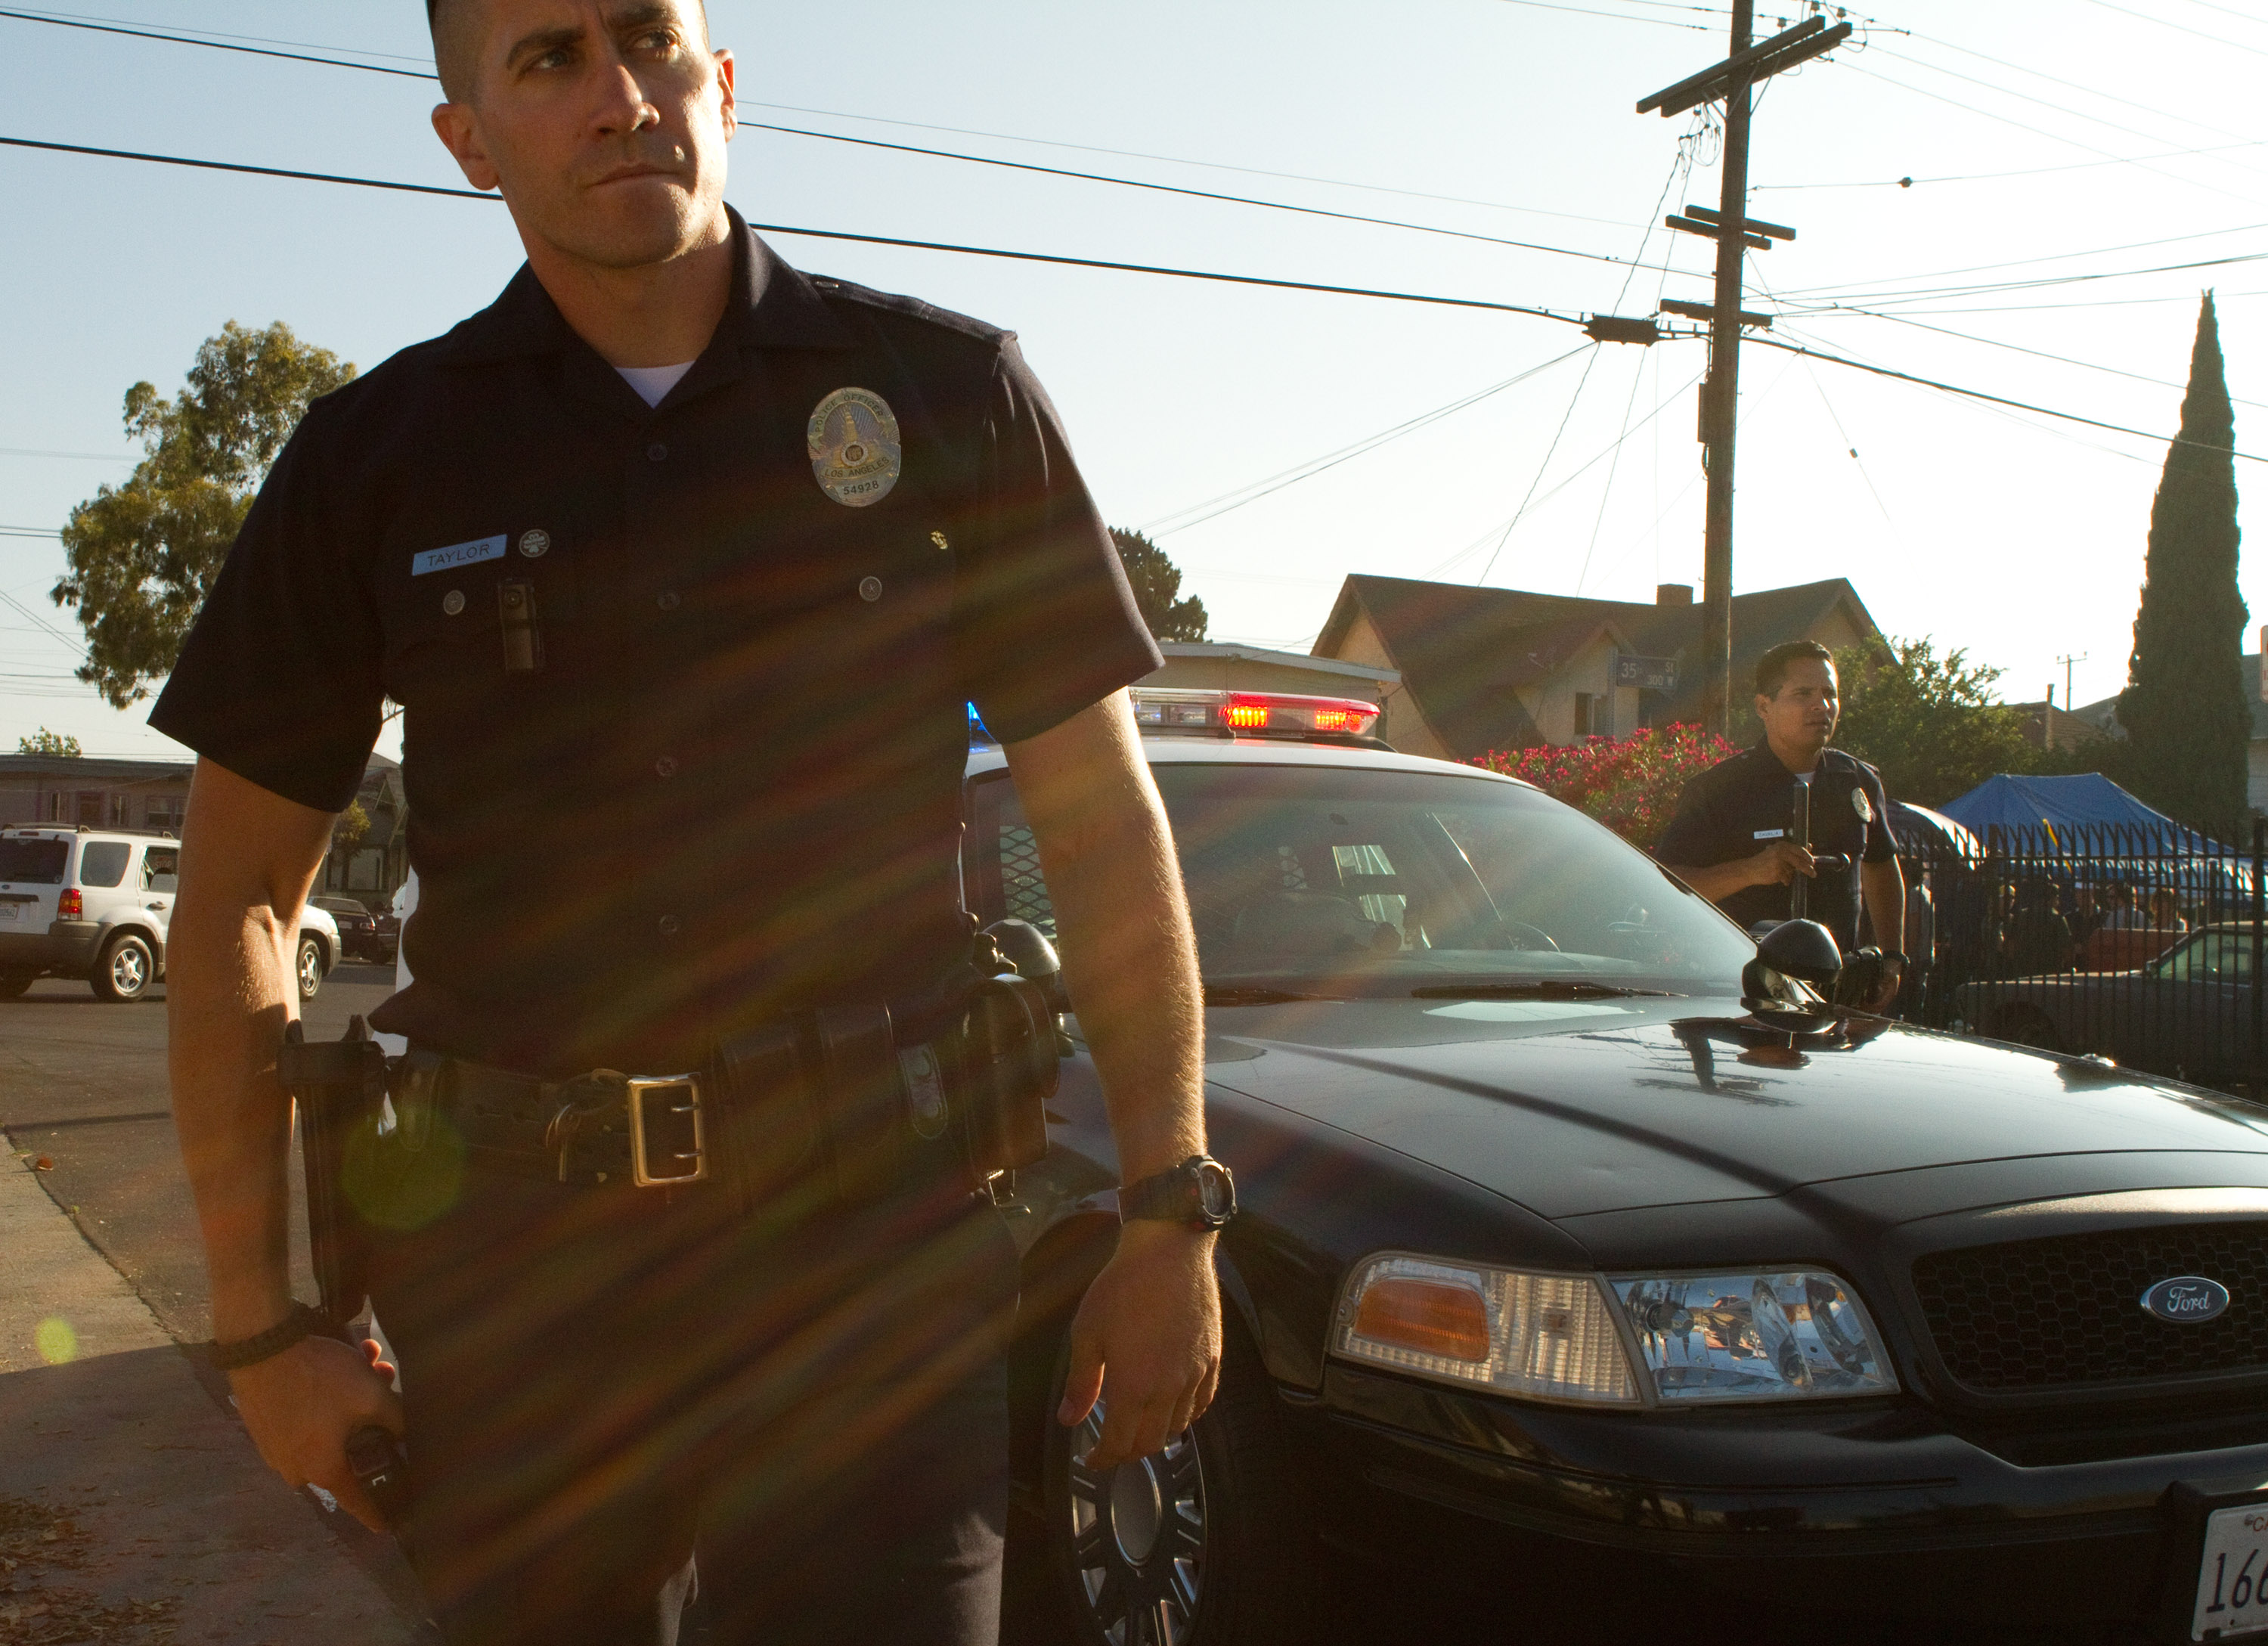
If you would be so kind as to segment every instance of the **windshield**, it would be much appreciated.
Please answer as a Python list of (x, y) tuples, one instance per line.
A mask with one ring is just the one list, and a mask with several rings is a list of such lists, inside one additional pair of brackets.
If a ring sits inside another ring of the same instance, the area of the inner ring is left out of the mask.
[(0, 882), (57, 885), (63, 884), (70, 843), (63, 840), (48, 838), (0, 839)]
[[(1176, 839), (1207, 987), (1309, 993), (1406, 993), (1419, 989), (1581, 983), (1675, 993), (1739, 993), (1739, 974), (1754, 947), (1713, 908), (1667, 878), (1650, 859), (1573, 809), (1524, 787), (1478, 777), (1322, 766), (1172, 764), (1152, 767)], [(1053, 911), (1012, 786), (1003, 778), (977, 786), (971, 892), (984, 919), (1021, 917), (1055, 936)]]

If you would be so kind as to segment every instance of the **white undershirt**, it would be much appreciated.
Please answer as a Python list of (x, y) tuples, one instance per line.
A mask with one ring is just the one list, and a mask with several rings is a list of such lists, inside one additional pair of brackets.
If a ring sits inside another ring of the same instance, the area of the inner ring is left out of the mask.
[(651, 407), (656, 407), (692, 368), (696, 362), (688, 361), (682, 364), (655, 367), (615, 367), (618, 372)]

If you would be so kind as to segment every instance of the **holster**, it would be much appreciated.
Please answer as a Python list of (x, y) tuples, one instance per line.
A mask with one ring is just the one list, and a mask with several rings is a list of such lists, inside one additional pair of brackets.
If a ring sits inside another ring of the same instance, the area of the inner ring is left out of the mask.
[(1054, 1014), (1041, 987), (1013, 973), (987, 978), (976, 986), (957, 1034), (958, 1089), (955, 1104), (962, 1151), (973, 1181), (981, 1185), (1042, 1159), (1048, 1148), (1045, 1106), (1058, 1089), (1059, 1070)]
[(343, 1194), (346, 1151), (357, 1128), (373, 1125), (387, 1092), (385, 1053), (358, 1015), (339, 1042), (309, 1044), (298, 1022), (288, 1023), (276, 1061), (276, 1081), (296, 1099), (305, 1172), (311, 1258), (324, 1314), (341, 1331), (364, 1311), (368, 1292), (369, 1253), (364, 1227)]

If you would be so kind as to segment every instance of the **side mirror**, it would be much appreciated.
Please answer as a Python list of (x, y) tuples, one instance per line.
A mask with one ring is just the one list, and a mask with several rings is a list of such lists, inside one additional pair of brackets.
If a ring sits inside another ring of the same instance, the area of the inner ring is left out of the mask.
[[(1844, 960), (1834, 935), (1820, 923), (1806, 919), (1793, 919), (1779, 923), (1760, 936), (1756, 957), (1742, 969), (1743, 1004), (1759, 1015), (1797, 1014), (1809, 1020), (1828, 1007), (1823, 997), (1830, 995)], [(1809, 985), (1816, 996), (1807, 1000), (1798, 984)]]
[(1060, 1015), (1070, 1010), (1057, 952), (1047, 936), (1030, 922), (1013, 918), (999, 920), (983, 928), (984, 934), (992, 938), (1003, 958), (1022, 977), (1040, 988), (1051, 1011)]

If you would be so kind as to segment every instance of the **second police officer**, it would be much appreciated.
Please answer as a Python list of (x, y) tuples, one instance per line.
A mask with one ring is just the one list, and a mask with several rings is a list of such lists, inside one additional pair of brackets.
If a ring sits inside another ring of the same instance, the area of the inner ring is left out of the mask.
[[(696, 1591), (718, 1641), (979, 1642), (996, 1634), (1008, 1451), (1000, 1344), (1018, 1287), (1013, 1244), (917, 1103), (902, 1115), (858, 1108), (880, 1058), (918, 1091), (971, 948), (956, 869), (968, 703), (1003, 741), (1058, 910), (1067, 975), (1109, 1100), (1131, 1220), (1077, 1315), (1062, 1421), (1108, 1398), (1098, 1468), (1154, 1451), (1210, 1401), (1219, 1366), (1220, 1314), (1195, 1163), (1204, 1155), (1197, 975), (1171, 843), (1121, 690), (1159, 661), (1051, 408), (1008, 333), (924, 305), (799, 273), (722, 203), (735, 71), (695, 0), (428, 0), (445, 101), (432, 124), (474, 186), (501, 190), (528, 259), (493, 306), (314, 405), (266, 481), (151, 720), (200, 755), (184, 838), (169, 1000), (175, 1114), (207, 1247), (218, 1357), (261, 1455), (293, 1486), (313, 1481), (375, 1521), (341, 1453), (357, 1426), (407, 1427), (416, 1505), (400, 1532), (451, 1643), (672, 1642)], [(319, 1334), (289, 1290), (285, 1157), (291, 1110), (272, 1072), (295, 996), (284, 943), (392, 698), (406, 706), (403, 773), (421, 901), (402, 938), (414, 980), (375, 1020), (409, 1040), (417, 1076), (348, 1192), (378, 1226), (370, 1292), (402, 1373)]]
[(1896, 1000), (1904, 972), (1904, 886), (1880, 775), (1865, 762), (1830, 746), (1841, 713), (1833, 655), (1818, 642), (1798, 639), (1770, 648), (1758, 661), (1754, 704), (1764, 735), (1756, 745), (1690, 780), (1654, 856), (1743, 926), (1788, 919), (1794, 908), (1793, 889), (1801, 886), (1802, 914), (1829, 927), (1846, 957), (1859, 948), (1862, 907), (1882, 956), (1880, 976), (1860, 1007), (1879, 1012)]

